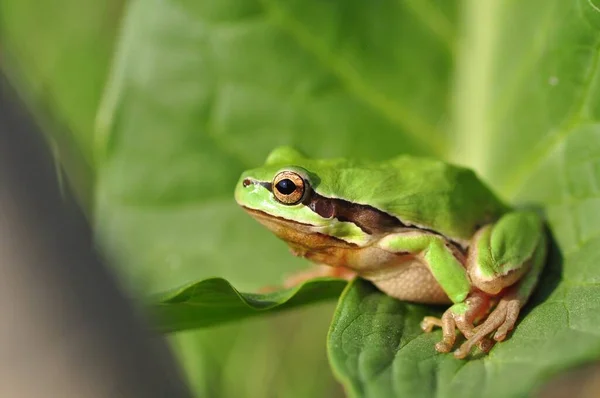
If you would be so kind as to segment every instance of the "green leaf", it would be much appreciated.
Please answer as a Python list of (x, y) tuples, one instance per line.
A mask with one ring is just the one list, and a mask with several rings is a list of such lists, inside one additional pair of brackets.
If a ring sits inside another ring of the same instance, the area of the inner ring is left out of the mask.
[(419, 325), (424, 316), (440, 316), (441, 310), (432, 307), (399, 302), (383, 294), (366, 281), (358, 281), (348, 286), (342, 296), (329, 332), (328, 351), (334, 371), (347, 388), (350, 396), (355, 397), (437, 396), (446, 397), (462, 396), (469, 397), (507, 397), (528, 395), (557, 370), (571, 366), (575, 363), (595, 360), (600, 354), (599, 335), (572, 325), (566, 305), (581, 305), (579, 311), (594, 324), (598, 323), (597, 316), (589, 318), (594, 305), (594, 291), (580, 292), (575, 300), (565, 303), (565, 292), (556, 286), (560, 278), (559, 264), (553, 261), (541, 282), (541, 286), (524, 310), (524, 317), (509, 339), (495, 346), (489, 354), (473, 353), (471, 357), (464, 360), (455, 359), (451, 354), (438, 354), (433, 347), (441, 339), (441, 331), (426, 334), (421, 331)]
[[(520, 192), (527, 189), (535, 173), (548, 174), (545, 162), (585, 125), (594, 125), (599, 113), (597, 76), (599, 68), (600, 13), (592, 0), (579, 0), (571, 2), (536, 0), (524, 4), (501, 0), (495, 0), (490, 5), (476, 0), (465, 1), (463, 16), (464, 26), (463, 47), (457, 62), (456, 79), (457, 105), (454, 109), (455, 145), (451, 157), (476, 169), (508, 200), (532, 200), (520, 196)], [(539, 192), (553, 203), (562, 199), (560, 192), (545, 187)], [(541, 177), (535, 175), (534, 182)]]
[(259, 314), (266, 311), (279, 311), (338, 297), (347, 283), (343, 280), (323, 278), (309, 281), (290, 289), (281, 290), (266, 294), (241, 293), (225, 280), (221, 278), (214, 278), (195, 283), (189, 286), (181, 288), (167, 294), (162, 294), (154, 299), (153, 311), (158, 329), (164, 332), (172, 332), (215, 325), (232, 320), (238, 320)]
[[(435, 155), (473, 167), (504, 198), (516, 205), (537, 205), (545, 212), (555, 244), (544, 279), (509, 340), (496, 346), (487, 357), (464, 361), (432, 352), (440, 333), (418, 334), (418, 318), (429, 310), (424, 307), (398, 303), (358, 281), (341, 299), (329, 342), (331, 358), (348, 391), (385, 397), (404, 390), (416, 396), (528, 396), (545, 379), (557, 371), (600, 356), (598, 290), (599, 284), (600, 188), (599, 78), (600, 14), (593, 0), (480, 1), (360, 0), (227, 0), (198, 2), (190, 0), (130, 1), (118, 53), (101, 111), (95, 150), (100, 160), (96, 207), (98, 237), (118, 264), (119, 271), (139, 294), (153, 294), (215, 276), (224, 277), (244, 292), (280, 282), (282, 277), (306, 264), (289, 256), (284, 245), (235, 207), (231, 195), (240, 171), (261, 164), (269, 150), (280, 144), (291, 144), (314, 156), (341, 156), (383, 159), (402, 152)], [(356, 314), (353, 321), (343, 314)]]
[[(441, 338), (440, 331), (428, 336), (400, 327), (398, 331), (380, 330), (379, 325), (393, 322), (393, 316), (386, 309), (390, 299), (368, 287), (354, 284), (341, 299), (330, 334), (330, 355), (336, 371), (355, 397), (413, 396), (461, 396), (512, 397), (529, 395), (545, 380), (559, 370), (600, 357), (600, 334), (595, 326), (600, 322), (600, 275), (598, 246), (600, 242), (600, 87), (600, 11), (589, 1), (566, 2), (554, 1), (519, 3), (504, 1), (483, 2), (467, 1), (464, 5), (464, 49), (459, 52), (456, 90), (458, 101), (454, 116), (456, 147), (451, 157), (478, 170), (501, 195), (519, 205), (532, 205), (543, 208), (556, 244), (537, 291), (526, 307), (520, 322), (509, 340), (495, 346), (488, 356), (462, 361), (432, 351), (433, 344)], [(372, 313), (365, 317), (359, 309), (367, 306)], [(418, 319), (408, 317), (405, 321), (416, 323)]]
[[(328, 352), (334, 371), (347, 387), (350, 396), (370, 396), (375, 397), (398, 396), (413, 396), (419, 389), (411, 391), (411, 387), (419, 386), (421, 395), (436, 385), (425, 379), (418, 369), (414, 371), (418, 374), (408, 374), (407, 369), (415, 369), (414, 363), (415, 359), (421, 363), (430, 362), (434, 356), (433, 341), (430, 336), (423, 334), (419, 327), (419, 322), (432, 311), (429, 307), (401, 302), (383, 294), (368, 282), (359, 279), (348, 285), (341, 298), (328, 335)], [(406, 380), (396, 372), (397, 369), (406, 374)]]
[(218, 326), (173, 334), (170, 340), (189, 379), (189, 383), (198, 397), (229, 397), (250, 398), (271, 396), (274, 391), (286, 397), (343, 397), (341, 386), (332, 377), (326, 355), (326, 333), (334, 307), (334, 301), (315, 305), (299, 307), (293, 311), (273, 312), (270, 316), (254, 317), (238, 322), (229, 322)]

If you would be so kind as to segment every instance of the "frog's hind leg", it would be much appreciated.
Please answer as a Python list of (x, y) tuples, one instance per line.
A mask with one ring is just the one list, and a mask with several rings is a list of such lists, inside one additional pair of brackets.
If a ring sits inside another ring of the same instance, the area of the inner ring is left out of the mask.
[(536, 261), (537, 252), (541, 250), (544, 255), (546, 250), (545, 237), (541, 220), (534, 212), (519, 211), (506, 214), (494, 224), (483, 227), (475, 235), (471, 243), (466, 263), (468, 275), (472, 285), (491, 296), (497, 296), (506, 288), (521, 280), (525, 274), (529, 272)]
[[(508, 222), (519, 224), (520, 228), (511, 228), (517, 232), (531, 232), (530, 236), (518, 243), (509, 235), (493, 236), (492, 234), (499, 231), (483, 231), (479, 236), (479, 241), (475, 243), (479, 251), (476, 261), (469, 259), (470, 265), (485, 268), (486, 264), (496, 270), (495, 279), (477, 280), (477, 276), (486, 275), (480, 268), (469, 268), (469, 274), (477, 287), (490, 289), (487, 293), (501, 297), (496, 307), (479, 326), (474, 329), (471, 336), (465, 335), (468, 339), (453, 354), (458, 358), (464, 358), (470, 351), (472, 347), (485, 339), (492, 333), (494, 341), (502, 341), (515, 326), (521, 308), (527, 302), (533, 291), (545, 262), (547, 247), (546, 237), (542, 230), (537, 228), (536, 223), (527, 213), (517, 214), (513, 213), (508, 215)], [(515, 264), (515, 258), (521, 256), (524, 260), (515, 271), (521, 273), (520, 280), (516, 283), (512, 282), (512, 277), (505, 278), (511, 271), (502, 275), (500, 266), (511, 262), (505, 261), (498, 261), (498, 258), (512, 258)], [(528, 256), (525, 250), (521, 250), (509, 257), (504, 253), (494, 253), (495, 248), (497, 252), (499, 247), (518, 247), (520, 243), (522, 248), (530, 245), (532, 240), (535, 244)], [(496, 248), (491, 244), (487, 243), (495, 239)], [(501, 289), (496, 295), (494, 289)], [(529, 217), (528, 221), (522, 217)]]
[(356, 273), (348, 268), (339, 266), (336, 267), (320, 264), (308, 269), (300, 271), (286, 278), (284, 282), (284, 288), (290, 288), (296, 286), (312, 279), (324, 277), (330, 277), (343, 279), (349, 281), (355, 277)]
[(287, 277), (285, 279), (282, 286), (272, 285), (264, 286), (259, 289), (259, 293), (271, 293), (284, 288), (286, 289), (295, 287), (313, 279), (318, 278), (330, 277), (343, 279), (349, 281), (353, 279), (356, 275), (355, 272), (345, 267), (335, 267), (321, 264), (310, 268), (298, 271)]

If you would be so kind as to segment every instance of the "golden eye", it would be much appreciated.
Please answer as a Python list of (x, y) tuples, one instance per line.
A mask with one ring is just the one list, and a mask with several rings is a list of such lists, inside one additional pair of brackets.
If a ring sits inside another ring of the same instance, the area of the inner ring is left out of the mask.
[(276, 199), (283, 204), (288, 205), (293, 205), (299, 203), (302, 199), (304, 195), (306, 185), (304, 179), (297, 173), (290, 171), (282, 171), (275, 176), (272, 185), (272, 190)]

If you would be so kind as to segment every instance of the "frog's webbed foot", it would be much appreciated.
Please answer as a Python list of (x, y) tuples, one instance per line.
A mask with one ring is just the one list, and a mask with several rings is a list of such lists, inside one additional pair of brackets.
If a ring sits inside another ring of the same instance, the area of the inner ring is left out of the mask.
[[(446, 353), (450, 351), (454, 345), (456, 340), (456, 328), (470, 341), (477, 333), (474, 322), (488, 311), (490, 304), (489, 297), (483, 293), (479, 292), (474, 292), (462, 303), (456, 304), (451, 307), (443, 314), (441, 319), (434, 317), (425, 317), (421, 323), (422, 330), (426, 332), (431, 332), (434, 326), (441, 327), (443, 336), (442, 341), (438, 342), (435, 347), (438, 352)], [(485, 335), (481, 338), (478, 338), (469, 348), (476, 343), (483, 352), (487, 352), (492, 347), (493, 343)]]
[(487, 340), (491, 342), (490, 349), (493, 344), (487, 336), (495, 331), (493, 338), (496, 341), (503, 341), (506, 337), (507, 333), (513, 329), (518, 318), (521, 306), (521, 301), (517, 298), (510, 296), (501, 299), (496, 307), (483, 323), (475, 328), (473, 334), (454, 352), (454, 356), (458, 358), (463, 358), (467, 356), (475, 344), (480, 344), (481, 341)]

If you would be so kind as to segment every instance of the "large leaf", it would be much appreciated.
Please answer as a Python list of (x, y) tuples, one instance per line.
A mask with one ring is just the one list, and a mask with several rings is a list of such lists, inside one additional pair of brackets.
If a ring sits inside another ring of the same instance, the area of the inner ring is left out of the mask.
[[(283, 143), (292, 144), (315, 156), (340, 155), (382, 159), (401, 152), (435, 155), (472, 166), (506, 199), (516, 204), (534, 204), (544, 208), (556, 245), (544, 281), (511, 339), (495, 347), (488, 357), (462, 362), (433, 352), (431, 346), (439, 334), (417, 335), (417, 319), (425, 308), (400, 304), (358, 283), (342, 297), (330, 338), (330, 354), (347, 389), (356, 393), (412, 391), (422, 396), (487, 393), (498, 396), (525, 395), (545, 377), (562, 368), (599, 356), (599, 338), (593, 329), (600, 307), (596, 300), (599, 275), (594, 260), (600, 257), (594, 248), (600, 236), (599, 205), (598, 70), (600, 13), (591, 1), (536, 0), (524, 3), (505, 0), (415, 1), (228, 0), (196, 2), (190, 0), (132, 1), (128, 9), (119, 52), (100, 118), (97, 148), (100, 162), (96, 212), (99, 235), (133, 288), (144, 294), (160, 292), (213, 276), (225, 277), (242, 291), (255, 291), (259, 286), (279, 283), (283, 275), (303, 266), (302, 261), (290, 258), (283, 245), (234, 206), (231, 193), (240, 171), (260, 164), (270, 148)], [(364, 331), (350, 335), (336, 332), (343, 314), (356, 314), (357, 322), (345, 333)], [(349, 337), (357, 357), (339, 365), (348, 353), (340, 337)], [(399, 327), (383, 343), (377, 339), (391, 329), (391, 321)], [(386, 308), (398, 311), (390, 320), (377, 312)], [(431, 389), (416, 388), (433, 380), (437, 383)], [(360, 306), (362, 294), (368, 295), (368, 305)]]
[(558, 261), (554, 261), (543, 279), (540, 287), (525, 310), (524, 317), (509, 339), (493, 348), (487, 356), (477, 352), (465, 360), (458, 360), (449, 354), (445, 355), (436, 353), (433, 346), (441, 339), (441, 331), (425, 334), (420, 330), (419, 323), (425, 315), (440, 315), (440, 311), (430, 307), (398, 302), (383, 294), (366, 282), (360, 281), (348, 286), (340, 301), (328, 337), (328, 351), (335, 372), (346, 385), (351, 397), (401, 397), (406, 396), (427, 397), (431, 396), (450, 397), (498, 397), (527, 396), (558, 370), (577, 363), (597, 359), (600, 354), (600, 346), (597, 332), (592, 332), (592, 327), (580, 327), (569, 318), (569, 307), (580, 306), (576, 322), (597, 325), (600, 318), (594, 311), (597, 292), (589, 291), (578, 292), (572, 297), (561, 288), (556, 289), (556, 283), (560, 277)]
[(343, 280), (315, 279), (304, 283), (293, 288), (261, 294), (243, 293), (239, 292), (225, 280), (220, 278), (212, 278), (157, 296), (153, 310), (159, 330), (166, 332), (172, 332), (215, 325), (228, 321), (235, 320), (257, 315), (265, 311), (279, 311), (325, 300), (335, 298), (340, 294), (347, 283)]
[[(265, 294), (239, 293), (223, 279), (216, 278), (199, 282), (158, 297), (152, 308), (156, 324), (161, 331), (180, 331), (171, 339), (188, 376), (190, 384), (198, 396), (252, 398), (258, 396), (269, 396), (274, 390), (287, 397), (301, 397), (314, 396), (341, 397), (340, 387), (336, 386), (329, 374), (325, 351), (325, 338), (327, 325), (331, 317), (332, 303), (302, 309), (307, 303), (314, 303), (338, 296), (345, 285), (345, 281), (314, 280), (292, 289)], [(195, 331), (180, 332), (186, 329), (220, 324), (234, 320), (221, 326)], [(285, 313), (281, 311), (297, 307), (296, 311)], [(272, 316), (255, 319), (266, 312)], [(240, 322), (240, 318), (255, 317), (251, 320)]]
[[(350, 396), (367, 396), (372, 397), (433, 395), (437, 386), (437, 367), (440, 359), (449, 358), (436, 358), (434, 347), (436, 336), (422, 334), (419, 323), (425, 315), (431, 315), (431, 308), (401, 302), (383, 294), (372, 285), (364, 280), (357, 280), (348, 285), (340, 300), (328, 338), (328, 350), (334, 370), (347, 387)], [(452, 369), (448, 374), (452, 378), (456, 369)], [(461, 367), (459, 363), (455, 368)]]
[(171, 341), (189, 378), (189, 382), (198, 397), (231, 397), (248, 398), (278, 396), (294, 398), (317, 397), (344, 398), (341, 386), (332, 379), (326, 354), (326, 339), (327, 327), (334, 309), (334, 301), (323, 305), (304, 307), (299, 307), (295, 310), (273, 313), (268, 316), (251, 318), (240, 322), (231, 322), (210, 328), (183, 332), (172, 335)]
[[(517, 204), (533, 204), (544, 208), (557, 247), (550, 258), (545, 277), (510, 340), (496, 346), (486, 357), (461, 362), (448, 355), (435, 355), (431, 347), (440, 334), (427, 335), (380, 328), (372, 320), (389, 324), (395, 317), (386, 310), (389, 299), (363, 286), (356, 286), (343, 297), (330, 336), (330, 354), (337, 370), (355, 396), (395, 396), (410, 392), (410, 396), (525, 396), (557, 370), (600, 357), (600, 334), (596, 327), (600, 322), (600, 270), (598, 266), (600, 235), (600, 174), (599, 75), (600, 11), (589, 1), (568, 2), (552, 1), (520, 3), (500, 1), (489, 3), (465, 2), (464, 16), (465, 48), (460, 54), (456, 88), (459, 100), (454, 117), (456, 142), (454, 158), (475, 168), (504, 196)], [(364, 302), (369, 303), (370, 317), (362, 316), (357, 309)]]

